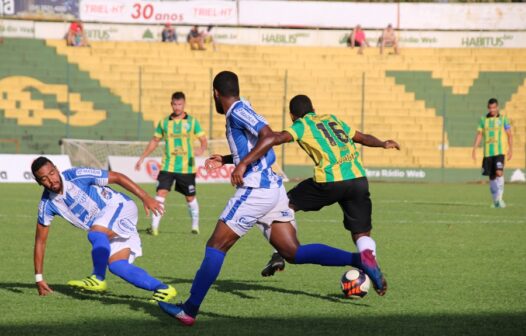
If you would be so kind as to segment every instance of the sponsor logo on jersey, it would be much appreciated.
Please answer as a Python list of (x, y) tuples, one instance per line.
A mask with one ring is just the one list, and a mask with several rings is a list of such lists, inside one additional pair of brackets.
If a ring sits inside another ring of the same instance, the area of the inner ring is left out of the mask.
[(76, 175), (79, 176), (93, 175), (94, 176), (102, 176), (102, 170), (87, 168), (76, 169)]
[(256, 126), (259, 122), (259, 121), (255, 115), (244, 109), (239, 109), (235, 111), (237, 112), (237, 114), (241, 117), (243, 121), (247, 122), (248, 124), (252, 126)]

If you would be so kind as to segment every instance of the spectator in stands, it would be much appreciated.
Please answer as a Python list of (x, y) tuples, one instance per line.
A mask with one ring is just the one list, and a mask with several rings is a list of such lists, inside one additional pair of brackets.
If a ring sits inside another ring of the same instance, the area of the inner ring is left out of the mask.
[(204, 47), (202, 34), (198, 31), (198, 26), (194, 26), (189, 32), (187, 38), (188, 43), (189, 43), (192, 50), (206, 50)]
[(201, 36), (203, 40), (203, 43), (206, 44), (210, 43), (212, 46), (214, 51), (216, 51), (216, 45), (212, 35), (211, 30), (214, 28), (211, 25), (207, 27), (207, 29), (201, 32)]
[(383, 51), (384, 47), (393, 47), (394, 49), (395, 54), (398, 54), (398, 43), (395, 30), (393, 28), (391, 24), (389, 24), (385, 30), (383, 32), (380, 38), (379, 45), (380, 43), (380, 54), (383, 54)]
[(171, 25), (170, 23), (166, 23), (163, 29), (162, 34), (162, 42), (176, 42), (177, 44), (177, 35), (175, 30)]
[(347, 44), (350, 48), (358, 47), (360, 48), (358, 53), (363, 55), (363, 50), (365, 46), (369, 47), (369, 45), (366, 39), (365, 34), (360, 25), (357, 25), (353, 31), (352, 30), (351, 34), (348, 39)]
[(71, 23), (67, 33), (66, 36), (67, 45), (70, 46), (82, 47), (89, 46), (89, 44), (85, 33), (81, 22), (77, 21), (75, 21)]

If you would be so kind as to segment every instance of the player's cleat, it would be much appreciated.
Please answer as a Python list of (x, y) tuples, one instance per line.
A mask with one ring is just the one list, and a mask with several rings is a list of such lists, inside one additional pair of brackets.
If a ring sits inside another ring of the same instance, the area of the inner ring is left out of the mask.
[(107, 284), (105, 280), (100, 281), (102, 280), (97, 279), (95, 275), (90, 276), (80, 280), (71, 280), (67, 282), (67, 285), (73, 287), (83, 290), (87, 291), (98, 292), (103, 292), (107, 290)]
[(385, 295), (387, 288), (387, 283), (376, 261), (376, 259), (371, 250), (367, 249), (360, 253), (361, 257), (362, 270), (369, 276), (373, 283), (373, 285), (377, 293), (381, 296)]
[(497, 207), (502, 208), (506, 208), (506, 204), (503, 200), (499, 200), (498, 203), (499, 206)]
[(169, 285), (168, 284), (168, 288), (155, 290), (150, 301), (151, 302), (167, 302), (169, 301), (177, 295), (177, 291), (176, 290), (173, 286)]
[(175, 318), (182, 324), (186, 326), (192, 326), (195, 322), (195, 318), (185, 313), (182, 304), (171, 304), (163, 302), (158, 302), (159, 307), (167, 314), (174, 318)]
[(146, 233), (153, 236), (157, 236), (159, 235), (159, 231), (158, 229), (148, 228), (146, 229)]
[(200, 233), (199, 226), (192, 226), (191, 232), (192, 234), (196, 234), (196, 235)]
[(264, 268), (260, 274), (264, 277), (272, 276), (274, 275), (276, 271), (283, 271), (285, 267), (285, 261), (281, 255), (276, 252), (271, 255), (272, 256), (270, 260)]

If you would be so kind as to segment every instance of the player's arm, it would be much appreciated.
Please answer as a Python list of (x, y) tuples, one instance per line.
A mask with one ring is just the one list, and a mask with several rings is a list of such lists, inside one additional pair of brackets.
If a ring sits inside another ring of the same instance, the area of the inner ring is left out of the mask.
[(400, 151), (400, 146), (395, 140), (390, 140), (382, 141), (374, 136), (369, 134), (365, 134), (358, 131), (356, 131), (352, 139), (356, 143), (358, 143), (368, 147), (381, 147), (385, 149), (395, 148)]
[(472, 157), (476, 162), (476, 151), (479, 146), (482, 139), (482, 131), (478, 131), (475, 137), (475, 139), (472, 152)]
[(37, 222), (36, 229), (35, 237), (34, 254), (34, 267), (36, 278), (35, 280), (38, 292), (40, 296), (44, 296), (54, 292), (45, 281), (46, 280), (41, 279), (43, 272), (43, 267), (46, 245), (49, 229), (49, 227), (41, 224)]
[(155, 215), (162, 215), (164, 211), (161, 203), (149, 196), (147, 192), (140, 187), (134, 182), (125, 175), (118, 172), (108, 171), (108, 184), (117, 184), (119, 185), (139, 198), (143, 203), (146, 214), (149, 215), (151, 210)]
[(258, 134), (258, 141), (255, 146), (243, 159), (236, 167), (232, 173), (231, 178), (231, 184), (239, 186), (243, 184), (243, 176), (248, 165), (265, 155), (272, 147), (293, 141), (292, 135), (288, 131), (277, 132), (273, 132), (271, 128), (267, 125), (260, 130)]
[(512, 153), (513, 139), (512, 135), (511, 128), (508, 128), (506, 131), (508, 142), (508, 147), (507, 160), (511, 160), (512, 158)]
[(147, 146), (145, 150), (137, 162), (135, 166), (135, 170), (139, 170), (145, 158), (149, 156), (157, 147), (161, 139), (161, 138), (154, 136), (150, 141)]
[(207, 147), (208, 145), (206, 136), (203, 135), (198, 138), (200, 143), (200, 145), (199, 149), (195, 151), (195, 155), (198, 156), (202, 155), (207, 149)]

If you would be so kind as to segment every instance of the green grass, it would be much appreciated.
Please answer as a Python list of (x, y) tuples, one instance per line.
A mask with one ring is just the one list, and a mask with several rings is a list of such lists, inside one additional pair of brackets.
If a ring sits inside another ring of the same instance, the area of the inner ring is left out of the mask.
[[(287, 265), (286, 271), (272, 278), (263, 278), (258, 274), (272, 251), (257, 229), (253, 230), (230, 251), (218, 280), (209, 292), (196, 325), (192, 328), (183, 328), (147, 301), (151, 293), (137, 289), (112, 275), (108, 275), (109, 291), (105, 296), (76, 293), (64, 286), (68, 280), (88, 275), (91, 269), (89, 244), (84, 233), (57, 218), (53, 223), (48, 241), (44, 277), (55, 291), (51, 296), (39, 297), (34, 284), (32, 254), (37, 208), (40, 192), (36, 185), (0, 184), (0, 247), (2, 251), (0, 278), (0, 335), (256, 335), (319, 335), (328, 334), (351, 335), (498, 335), (526, 335), (526, 186), (506, 185), (507, 209), (490, 209), (488, 185), (392, 184), (372, 184), (374, 236), (378, 246), (378, 256), (389, 283), (389, 292), (384, 298), (372, 293), (357, 302), (342, 298), (338, 280), (345, 269)], [(139, 225), (145, 254), (135, 263), (177, 288), (179, 301), (187, 298), (193, 277), (202, 259), (205, 244), (226, 201), (234, 191), (227, 185), (202, 185), (198, 189), (201, 208), (202, 232), (198, 237), (191, 235), (188, 215), (181, 196), (173, 192), (167, 201), (167, 213), (161, 224), (161, 235), (153, 238), (143, 233), (149, 222), (142, 211)], [(347, 249), (354, 249), (350, 236), (342, 227), (340, 208), (333, 206), (316, 213), (297, 213), (301, 242), (320, 242)], [(153, 185), (148, 185), (147, 190), (153, 193)]]

